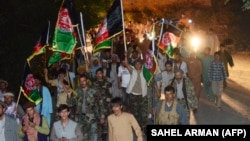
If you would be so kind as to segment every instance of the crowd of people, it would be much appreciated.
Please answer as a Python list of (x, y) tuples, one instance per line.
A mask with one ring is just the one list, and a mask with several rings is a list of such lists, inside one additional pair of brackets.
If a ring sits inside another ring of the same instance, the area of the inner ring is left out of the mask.
[[(90, 60), (78, 65), (76, 71), (74, 72), (70, 63), (66, 60), (56, 63), (50, 68), (46, 68), (42, 71), (43, 75), (34, 75), (36, 88), (39, 92), (42, 98), (41, 103), (36, 103), (29, 101), (21, 106), (15, 99), (15, 95), (10, 91), (8, 91), (8, 82), (4, 80), (0, 80), (0, 138), (4, 141), (16, 141), (20, 140), (27, 141), (99, 141), (132, 141), (135, 137), (138, 141), (142, 141), (146, 132), (146, 126), (150, 124), (175, 124), (188, 125), (190, 120), (190, 113), (198, 113), (201, 90), (201, 83), (209, 100), (216, 103), (218, 110), (222, 111), (221, 102), (221, 97), (223, 90), (226, 86), (226, 81), (229, 75), (228, 70), (228, 65), (233, 67), (234, 63), (231, 54), (226, 51), (224, 44), (220, 44), (219, 50), (214, 50), (211, 56), (211, 47), (205, 46), (203, 50), (198, 53), (194, 51), (188, 52), (188, 56), (183, 56), (184, 43), (174, 51), (173, 57), (168, 56), (164, 51), (159, 50), (156, 57), (158, 62), (159, 68), (149, 86), (144, 76), (143, 71), (145, 58), (139, 44), (135, 39), (131, 39), (128, 45), (128, 50), (120, 52), (117, 50), (103, 50), (100, 56), (90, 56)], [(124, 46), (121, 37), (115, 45), (118, 49)]]

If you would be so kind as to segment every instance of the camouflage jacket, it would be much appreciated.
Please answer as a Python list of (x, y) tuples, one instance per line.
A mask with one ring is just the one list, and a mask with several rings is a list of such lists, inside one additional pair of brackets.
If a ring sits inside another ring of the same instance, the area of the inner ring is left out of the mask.
[[(195, 94), (194, 87), (193, 83), (191, 81), (188, 77), (184, 77), (186, 78), (183, 78), (183, 84), (182, 89), (186, 103), (188, 108), (192, 110), (198, 108), (198, 100)], [(175, 87), (176, 92), (177, 90), (177, 81), (173, 79), (171, 84), (174, 88)]]
[(109, 105), (112, 98), (112, 94), (110, 93), (111, 83), (110, 83), (107, 81), (94, 81), (93, 83), (93, 87), (97, 89), (99, 92), (98, 91), (99, 96), (98, 94), (99, 103), (101, 106), (102, 104), (104, 108), (103, 110), (105, 117), (109, 115), (111, 112), (110, 106)]
[(99, 99), (98, 95), (100, 95), (98, 90), (92, 87), (88, 87), (86, 91), (85, 92), (81, 89), (83, 88), (77, 87), (75, 91), (76, 91), (78, 97), (77, 104), (77, 114), (83, 114), (82, 112), (83, 98), (85, 98), (85, 107), (86, 111), (87, 112), (83, 113), (89, 116), (95, 120), (97, 120), (101, 118), (102, 117), (104, 117), (103, 110), (104, 109), (103, 105), (99, 103)]

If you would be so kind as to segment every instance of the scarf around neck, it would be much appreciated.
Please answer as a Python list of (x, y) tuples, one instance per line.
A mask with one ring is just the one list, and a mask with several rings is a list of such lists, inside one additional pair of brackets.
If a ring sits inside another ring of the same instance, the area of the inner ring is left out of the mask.
[[(33, 139), (37, 140), (37, 137), (38, 133), (36, 129), (34, 128), (36, 127), (33, 127), (29, 126), (29, 122), (30, 123), (28, 114), (25, 114), (23, 120), (23, 126), (26, 127), (27, 127), (27, 131), (26, 132), (28, 140), (35, 140)], [(34, 123), (37, 125), (38, 125), (40, 124), (40, 120), (43, 120), (39, 117), (41, 116), (36, 112), (35, 111), (33, 122)]]

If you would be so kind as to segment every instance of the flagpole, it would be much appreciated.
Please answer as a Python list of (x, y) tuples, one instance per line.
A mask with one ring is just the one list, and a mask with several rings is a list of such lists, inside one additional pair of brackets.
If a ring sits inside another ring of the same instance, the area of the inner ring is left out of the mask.
[(44, 67), (46, 67), (47, 61), (47, 49), (49, 46), (49, 37), (50, 31), (49, 33), (50, 29), (50, 21), (48, 21), (48, 27), (46, 39), (45, 51), (44, 55), (45, 53), (44, 58)]
[(48, 29), (46, 41), (47, 46), (49, 43), (49, 37), (50, 31), (49, 33), (50, 29), (50, 21), (48, 21)]
[(126, 38), (126, 34), (124, 20), (123, 8), (123, 4), (122, 0), (120, 0), (121, 6), (122, 22), (123, 28), (123, 33), (124, 45), (124, 49), (126, 53), (127, 51)]
[(182, 32), (184, 30), (182, 30), (178, 27), (174, 25), (171, 23), (168, 24), (173, 27)]
[(111, 54), (113, 54), (113, 38), (111, 41)]
[(19, 92), (18, 97), (15, 108), (17, 109), (20, 99), (21, 95), (21, 86)]
[[(77, 24), (76, 28), (77, 26), (77, 31), (80, 38), (79, 38), (81, 46), (80, 48), (82, 53), (84, 57), (84, 59), (87, 59), (86, 56), (85, 51), (83, 51), (83, 47), (82, 38), (81, 39), (79, 29)], [(85, 61), (86, 61), (87, 60), (85, 60)]]
[(153, 27), (152, 36), (153, 36), (152, 41), (152, 53), (154, 56), (155, 52), (155, 22), (153, 20), (153, 25), (152, 29)]
[(164, 18), (162, 18), (161, 26), (160, 35), (158, 43), (158, 47), (157, 51), (158, 49), (157, 53), (157, 57), (158, 59), (159, 51), (159, 44), (160, 44), (163, 32), (164, 22)]
[(87, 54), (86, 57), (88, 63), (89, 61), (89, 60), (87, 52), (87, 47), (85, 35), (84, 28), (83, 20), (81, 11), (80, 13), (80, 19), (81, 23), (82, 35), (85, 47), (85, 53)]

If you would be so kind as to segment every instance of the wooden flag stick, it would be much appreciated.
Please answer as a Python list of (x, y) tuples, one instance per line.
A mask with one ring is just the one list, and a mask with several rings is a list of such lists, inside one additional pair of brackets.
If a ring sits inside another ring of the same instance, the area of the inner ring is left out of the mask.
[(124, 45), (124, 49), (126, 53), (127, 51), (127, 46), (126, 43), (127, 45), (126, 40), (126, 34), (124, 20), (123, 8), (123, 4), (122, 0), (120, 0), (121, 6), (122, 22), (123, 26), (123, 35)]
[(15, 109), (17, 109), (20, 99), (22, 91), (20, 90), (22, 90), (21, 86), (20, 88), (17, 100)]

